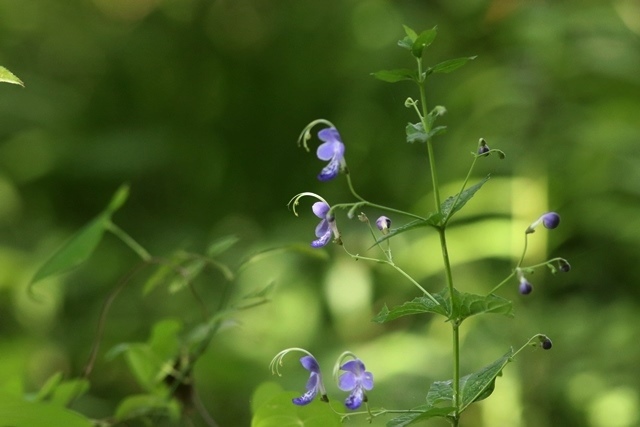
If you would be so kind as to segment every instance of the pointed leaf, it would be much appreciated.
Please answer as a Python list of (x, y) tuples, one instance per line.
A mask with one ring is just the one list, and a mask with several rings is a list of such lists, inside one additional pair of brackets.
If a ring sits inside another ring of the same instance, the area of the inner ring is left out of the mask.
[(508, 363), (512, 361), (513, 350), (509, 350), (504, 356), (483, 368), (479, 371), (461, 378), (460, 382), (461, 404), (460, 412), (464, 411), (468, 406), (474, 402), (487, 398), (492, 393), (495, 386), (495, 378), (500, 375), (503, 369)]
[(123, 205), (127, 198), (128, 194), (128, 186), (123, 185), (116, 192), (110, 201), (106, 209), (89, 223), (77, 232), (58, 249), (36, 272), (30, 283), (30, 286), (47, 277), (67, 271), (77, 266), (89, 258), (99, 243), (103, 236), (105, 231), (109, 228), (112, 214)]
[(54, 391), (49, 402), (64, 407), (68, 406), (73, 401), (84, 395), (89, 390), (90, 386), (89, 381), (83, 378), (79, 378), (66, 381), (59, 385)]
[(424, 50), (427, 47), (435, 40), (437, 33), (437, 27), (433, 27), (432, 29), (423, 31), (415, 40), (413, 44), (411, 49), (413, 56), (417, 58), (421, 58)]
[(407, 36), (412, 42), (416, 40), (418, 36), (416, 32), (412, 29), (406, 25), (403, 25), (403, 27)]
[(471, 57), (466, 57), (449, 60), (440, 63), (432, 67), (427, 70), (427, 74), (436, 73), (449, 73), (459, 68), (465, 64), (470, 60), (476, 59), (476, 55)]
[(0, 82), (4, 82), (19, 85), (23, 87), (24, 87), (24, 83), (16, 76), (14, 74), (4, 67), (0, 66)]
[(109, 216), (102, 214), (81, 229), (59, 248), (38, 270), (31, 281), (31, 286), (44, 278), (67, 271), (77, 266), (89, 258), (99, 243), (109, 223)]
[[(465, 205), (486, 182), (490, 179), (490, 175), (488, 175), (476, 184), (453, 196), (448, 197), (441, 205), (441, 209), (442, 215), (447, 222), (451, 217)], [(441, 223), (438, 225), (445, 225)]]
[(215, 257), (223, 253), (229, 249), (233, 246), (240, 240), (237, 236), (233, 235), (229, 235), (216, 240), (211, 244), (207, 250), (207, 255), (210, 257)]
[(49, 397), (55, 389), (61, 382), (63, 378), (63, 374), (60, 370), (47, 379), (47, 380), (37, 393), (35, 400), (37, 401), (41, 401)]
[(395, 69), (393, 70), (383, 70), (372, 73), (373, 76), (378, 79), (387, 82), (393, 83), (401, 81), (411, 80), (415, 81), (417, 77), (415, 71), (408, 69)]
[(436, 313), (448, 317), (449, 305), (447, 299), (445, 299), (441, 293), (432, 294), (437, 301), (441, 305), (437, 305), (433, 300), (425, 296), (415, 298), (411, 301), (395, 307), (390, 310), (385, 305), (379, 314), (371, 320), (377, 323), (384, 323), (404, 316), (427, 313)]

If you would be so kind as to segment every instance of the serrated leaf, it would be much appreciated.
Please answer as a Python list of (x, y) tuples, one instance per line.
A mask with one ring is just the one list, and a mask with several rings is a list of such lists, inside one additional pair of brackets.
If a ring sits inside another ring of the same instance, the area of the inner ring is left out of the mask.
[(454, 310), (459, 321), (463, 320), (474, 315), (489, 313), (494, 314), (501, 314), (509, 317), (513, 317), (513, 311), (512, 302), (499, 296), (493, 294), (485, 295), (478, 295), (456, 291), (456, 296), (454, 300), (456, 310)]
[(439, 305), (429, 298), (425, 296), (417, 297), (410, 301), (395, 307), (390, 310), (385, 305), (379, 314), (371, 320), (377, 323), (384, 323), (402, 317), (410, 315), (429, 313), (433, 313), (442, 315), (448, 318), (449, 306), (448, 302), (441, 293), (431, 294), (438, 301)]
[(424, 31), (413, 40), (415, 40), (413, 44), (411, 49), (413, 56), (417, 58), (421, 58), (424, 50), (427, 47), (435, 40), (437, 33), (437, 27), (433, 27), (432, 29)]
[(26, 401), (7, 393), (0, 392), (0, 425), (14, 427), (49, 427), (53, 426), (76, 427), (92, 427), (94, 424), (87, 418), (79, 414), (68, 409), (46, 403)]
[(393, 70), (383, 70), (372, 73), (373, 76), (378, 79), (386, 82), (393, 83), (401, 81), (411, 80), (415, 81), (417, 77), (415, 71), (408, 69), (395, 69)]
[[(448, 222), (452, 216), (462, 208), (475, 194), (490, 178), (490, 175), (488, 175), (476, 184), (453, 196), (448, 197), (441, 205), (441, 211), (444, 221)], [(444, 225), (442, 222), (440, 225)]]
[(2, 66), (0, 66), (0, 82), (4, 82), (19, 85), (23, 87), (24, 87), (24, 83), (15, 75), (6, 68)]
[(453, 59), (442, 62), (432, 67), (427, 70), (427, 74), (436, 73), (449, 73), (459, 68), (465, 64), (470, 60), (476, 59), (476, 55), (471, 57), (466, 57)]
[(130, 396), (123, 400), (118, 406), (115, 413), (116, 420), (123, 421), (128, 419), (151, 415), (158, 416), (165, 416), (174, 421), (178, 421), (180, 414), (180, 408), (175, 400), (169, 400), (162, 396), (147, 394)]
[(111, 199), (106, 209), (90, 222), (78, 231), (47, 259), (41, 267), (37, 270), (30, 283), (30, 287), (39, 281), (47, 277), (65, 272), (76, 267), (90, 257), (93, 252), (99, 243), (110, 224), (112, 214), (123, 205), (127, 198), (128, 194), (128, 186), (124, 185), (119, 188)]

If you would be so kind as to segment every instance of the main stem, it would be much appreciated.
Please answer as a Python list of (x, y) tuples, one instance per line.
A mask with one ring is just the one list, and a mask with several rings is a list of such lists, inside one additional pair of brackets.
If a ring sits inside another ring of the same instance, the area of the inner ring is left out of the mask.
[[(453, 390), (452, 403), (455, 409), (451, 421), (453, 427), (457, 427), (459, 422), (460, 394), (460, 355), (459, 324), (458, 319), (451, 317), (452, 332), (453, 362)], [(454, 287), (445, 233), (446, 225), (446, 221), (438, 230), (440, 241), (448, 292), (449, 292), (452, 311), (453, 316), (456, 310)], [(426, 94), (425, 84), (426, 76), (423, 76), (423, 69), (421, 57), (417, 61), (418, 66), (419, 86), (422, 110), (422, 115), (421, 120), (425, 133), (428, 135), (430, 131), (430, 124)], [(434, 200), (438, 213), (442, 214), (441, 203), (437, 173), (435, 163), (432, 140), (429, 136), (426, 142), (433, 188)]]

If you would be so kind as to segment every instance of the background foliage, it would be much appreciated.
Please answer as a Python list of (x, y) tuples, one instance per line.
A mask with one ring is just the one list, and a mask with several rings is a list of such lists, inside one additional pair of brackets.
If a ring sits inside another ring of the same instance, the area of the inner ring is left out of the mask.
[[(533, 1), (501, 0), (408, 1), (190, 0), (82, 1), (0, 0), (0, 62), (23, 80), (27, 88), (2, 84), (0, 93), (0, 389), (10, 396), (37, 391), (56, 370), (76, 377), (86, 362), (103, 301), (120, 278), (137, 260), (116, 238), (105, 239), (89, 262), (70, 274), (42, 281), (35, 287), (41, 301), (32, 301), (24, 291), (35, 270), (58, 245), (99, 212), (122, 182), (131, 183), (131, 196), (114, 220), (154, 254), (167, 254), (179, 247), (200, 252), (215, 238), (235, 233), (241, 242), (224, 255), (232, 265), (260, 249), (312, 240), (315, 216), (295, 218), (285, 207), (291, 195), (317, 187), (318, 159), (294, 147), (299, 131), (312, 119), (325, 116), (340, 128), (356, 186), (370, 199), (425, 212), (431, 209), (424, 146), (404, 143), (404, 128), (411, 114), (401, 106), (413, 87), (381, 83), (368, 75), (376, 70), (401, 66), (406, 57), (395, 45), (405, 23), (420, 30), (438, 24), (439, 39), (430, 50), (432, 64), (451, 57), (479, 55), (454, 75), (432, 78), (430, 103), (446, 105), (448, 133), (437, 142), (441, 179), (457, 188), (479, 136), (507, 153), (507, 161), (484, 163), (478, 175), (494, 174), (450, 230), (455, 277), (465, 291), (490, 290), (507, 272), (521, 245), (521, 231), (541, 212), (550, 208), (563, 214), (563, 225), (551, 235), (536, 233), (532, 259), (549, 253), (566, 257), (574, 268), (568, 276), (533, 276), (534, 294), (519, 298), (515, 283), (503, 296), (516, 299), (516, 319), (468, 321), (463, 347), (462, 373), (471, 372), (538, 331), (554, 339), (553, 352), (524, 354), (497, 380), (495, 396), (466, 413), (466, 426), (632, 426), (640, 423), (638, 306), (639, 302), (640, 184), (638, 138), (640, 131), (640, 6), (632, 0)], [(422, 403), (428, 382), (449, 378), (448, 331), (440, 322), (398, 330), (369, 321), (384, 303), (391, 305), (415, 294), (414, 288), (390, 271), (353, 262), (332, 246), (323, 258), (286, 254), (271, 257), (245, 271), (236, 286), (248, 291), (273, 279), (276, 285), (271, 303), (238, 316), (236, 326), (223, 331), (195, 369), (196, 385), (204, 404), (221, 425), (249, 425), (251, 392), (269, 377), (268, 362), (279, 349), (294, 346), (309, 348), (325, 365), (346, 347), (358, 354), (376, 376), (376, 388), (369, 394), (373, 405), (414, 406)], [(146, 342), (155, 321), (170, 316), (196, 323), (193, 299), (160, 288), (143, 298), (140, 283), (124, 290), (111, 311), (89, 394), (72, 408), (96, 418), (109, 415), (123, 396), (138, 390), (122, 359), (106, 360), (103, 352), (121, 342)], [(443, 287), (432, 235), (418, 231), (395, 241), (396, 261), (433, 291)], [(215, 307), (222, 278), (212, 273), (199, 283)], [(366, 229), (339, 217), (344, 238), (366, 240)], [(282, 381), (286, 389), (300, 390), (304, 376), (294, 365)], [(323, 185), (323, 196), (330, 201), (347, 193), (343, 181)], [(478, 225), (466, 226), (473, 217), (483, 219)]]

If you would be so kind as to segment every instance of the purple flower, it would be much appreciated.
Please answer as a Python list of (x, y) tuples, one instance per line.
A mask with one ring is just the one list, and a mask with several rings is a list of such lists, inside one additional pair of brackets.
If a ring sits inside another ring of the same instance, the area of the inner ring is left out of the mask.
[(293, 403), (301, 406), (310, 403), (319, 392), (321, 401), (329, 402), (328, 400), (322, 379), (318, 362), (313, 356), (309, 355), (301, 357), (300, 362), (304, 368), (311, 372), (306, 385), (306, 391), (302, 396), (292, 399)]
[(317, 157), (321, 160), (329, 162), (322, 170), (318, 176), (319, 181), (327, 181), (336, 177), (343, 162), (345, 147), (336, 128), (331, 127), (320, 130), (318, 133), (318, 138), (324, 142), (317, 148)]
[(365, 370), (365, 366), (360, 359), (354, 359), (343, 364), (339, 369), (347, 371), (340, 376), (338, 385), (341, 390), (351, 392), (345, 401), (345, 406), (350, 409), (354, 410), (360, 407), (362, 403), (367, 401), (365, 390), (371, 390), (373, 387), (373, 377), (372, 373)]
[(376, 225), (379, 230), (385, 235), (389, 233), (389, 229), (391, 225), (391, 221), (388, 217), (384, 216), (380, 216), (376, 221)]
[(541, 222), (545, 228), (550, 229), (554, 229), (558, 227), (560, 223), (560, 217), (558, 213), (554, 212), (547, 212), (541, 216), (527, 228), (526, 233), (529, 234), (534, 232), (536, 228)]
[(330, 214), (330, 206), (324, 202), (320, 201), (313, 204), (312, 208), (313, 212), (317, 217), (321, 218), (321, 222), (316, 226), (315, 233), (318, 238), (311, 243), (311, 247), (317, 248), (325, 246), (329, 241), (333, 233), (335, 238), (339, 243), (340, 237), (335, 221), (335, 217)]
[(531, 293), (533, 289), (533, 286), (528, 282), (526, 278), (522, 277), (520, 278), (519, 291), (522, 295), (527, 295)]
[(557, 228), (560, 222), (560, 215), (555, 212), (548, 212), (541, 216), (542, 222), (545, 228), (549, 229), (553, 229)]

